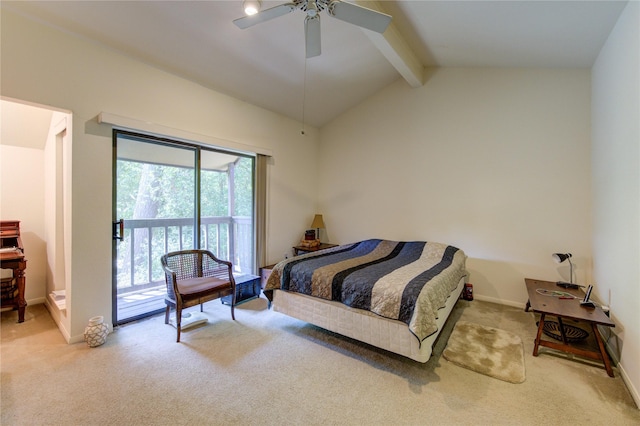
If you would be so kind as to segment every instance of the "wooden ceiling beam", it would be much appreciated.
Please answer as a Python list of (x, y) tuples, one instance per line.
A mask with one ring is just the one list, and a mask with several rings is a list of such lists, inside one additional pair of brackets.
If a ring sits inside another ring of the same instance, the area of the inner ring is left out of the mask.
[[(366, 35), (409, 84), (413, 88), (421, 87), (424, 83), (424, 67), (396, 26), (392, 20), (385, 32), (381, 34), (365, 29), (362, 30)], [(379, 12), (386, 13), (379, 3), (375, 1), (354, 0), (356, 4)]]

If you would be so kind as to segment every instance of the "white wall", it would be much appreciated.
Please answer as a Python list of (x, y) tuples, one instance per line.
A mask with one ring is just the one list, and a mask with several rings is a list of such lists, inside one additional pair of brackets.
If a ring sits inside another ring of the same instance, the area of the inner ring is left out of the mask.
[(403, 81), (398, 81), (321, 130), (319, 177), (320, 204), (330, 241), (344, 243), (372, 237), (400, 240), (429, 240), (453, 244), (466, 252), (475, 295), (481, 298), (521, 306), (527, 301), (524, 277), (554, 280), (569, 279), (569, 264), (555, 264), (550, 255), (557, 251), (573, 253), (578, 280), (583, 283), (591, 280), (590, 113), (590, 72), (586, 70), (486, 69), (437, 69), (422, 88), (412, 89)]
[(0, 217), (4, 220), (20, 220), (21, 236), (27, 261), (25, 294), (25, 298), (29, 304), (44, 302), (47, 269), (45, 224), (43, 215), (44, 207), (44, 154), (41, 149), (27, 148), (2, 144), (0, 148)]
[(300, 237), (309, 224), (315, 212), (315, 169), (298, 159), (316, 157), (318, 129), (307, 128), (305, 137), (301, 135), (299, 123), (218, 93), (115, 53), (111, 50), (31, 21), (3, 9), (1, 18), (2, 78), (1, 95), (73, 111), (72, 271), (71, 276), (70, 327), (71, 340), (80, 340), (89, 317), (103, 314), (106, 321), (111, 321), (111, 214), (112, 196), (111, 189), (112, 169), (110, 128), (96, 123), (96, 116), (103, 111), (194, 133), (270, 149), (274, 155), (269, 168), (268, 202), (270, 210), (267, 226), (269, 241), (267, 260), (272, 262), (280, 259)]
[(612, 315), (617, 326), (615, 330), (617, 337), (610, 339), (610, 344), (618, 347), (622, 374), (629, 384), (636, 402), (640, 407), (640, 366), (637, 362), (640, 358), (640, 114), (640, 2), (629, 2), (599, 55), (592, 71), (593, 169), (593, 201), (594, 275), (595, 289), (603, 302), (610, 305)]

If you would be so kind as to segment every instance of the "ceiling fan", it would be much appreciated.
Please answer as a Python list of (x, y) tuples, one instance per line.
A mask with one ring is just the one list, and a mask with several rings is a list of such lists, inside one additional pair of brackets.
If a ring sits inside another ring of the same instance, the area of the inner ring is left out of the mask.
[(391, 16), (368, 8), (338, 0), (293, 0), (293, 1), (263, 10), (254, 14), (236, 19), (232, 22), (241, 29), (279, 17), (298, 9), (306, 13), (304, 24), (305, 28), (305, 38), (306, 58), (314, 57), (321, 54), (320, 20), (320, 12), (325, 11), (331, 16), (338, 19), (379, 33), (383, 33), (391, 21)]

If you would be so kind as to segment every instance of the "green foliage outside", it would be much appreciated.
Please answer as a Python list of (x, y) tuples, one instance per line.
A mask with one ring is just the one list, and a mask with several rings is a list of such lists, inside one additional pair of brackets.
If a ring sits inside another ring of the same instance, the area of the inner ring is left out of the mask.
[[(183, 218), (194, 217), (194, 170), (179, 167), (152, 165), (138, 162), (117, 160), (118, 188), (117, 210), (119, 216), (127, 218)], [(201, 177), (202, 194), (201, 207), (203, 217), (218, 216), (228, 216), (228, 201), (229, 185), (227, 172), (203, 171)], [(253, 158), (239, 157), (235, 167), (235, 211), (231, 212), (231, 216), (251, 216), (253, 208)], [(139, 217), (133, 216), (137, 205), (144, 196), (140, 192), (146, 192), (157, 209), (156, 215), (152, 217)], [(139, 187), (144, 173), (153, 173), (155, 178), (152, 186)]]
[[(153, 265), (149, 265), (149, 233), (146, 228), (125, 232), (125, 239), (118, 247), (118, 289), (165, 279), (159, 262), (160, 256), (165, 253), (164, 238), (168, 239), (166, 251), (193, 248), (193, 219), (195, 215), (195, 170), (191, 168), (118, 160), (117, 165), (117, 218), (134, 219), (184, 219), (184, 225), (165, 228), (159, 227), (151, 229), (151, 257)], [(201, 218), (220, 218), (225, 223), (203, 226), (200, 234), (201, 246), (209, 249), (222, 258), (227, 258), (230, 229), (227, 216), (252, 218), (253, 206), (253, 180), (254, 158), (238, 157), (234, 167), (234, 211), (229, 213), (229, 173), (206, 170), (201, 171)], [(236, 244), (252, 244), (250, 238), (237, 238)], [(133, 262), (136, 266), (135, 273), (131, 274), (131, 249), (134, 253)], [(238, 251), (252, 251), (252, 247), (246, 248), (237, 247)], [(247, 230), (237, 231), (245, 236)], [(239, 259), (229, 259), (235, 264)], [(252, 230), (252, 220), (248, 225)]]

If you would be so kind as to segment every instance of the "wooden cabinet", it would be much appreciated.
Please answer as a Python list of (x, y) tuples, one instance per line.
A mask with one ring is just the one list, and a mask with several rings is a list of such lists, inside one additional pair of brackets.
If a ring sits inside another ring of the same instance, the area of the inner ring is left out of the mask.
[(2, 279), (2, 298), (0, 304), (3, 307), (11, 307), (15, 310), (18, 310), (18, 322), (24, 322), (25, 309), (27, 304), (24, 297), (25, 289), (25, 272), (27, 261), (24, 255), (24, 250), (20, 235), (20, 221), (2, 221), (0, 224), (0, 265), (2, 269), (11, 269), (13, 273), (12, 279)]

